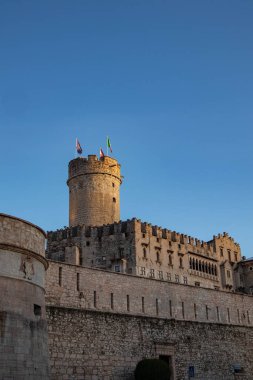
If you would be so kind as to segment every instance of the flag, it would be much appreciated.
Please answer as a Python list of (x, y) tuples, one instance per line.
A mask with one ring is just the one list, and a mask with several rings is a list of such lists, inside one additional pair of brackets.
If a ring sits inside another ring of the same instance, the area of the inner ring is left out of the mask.
[(82, 154), (82, 148), (80, 144), (80, 143), (76, 137), (76, 150), (78, 154)]
[(100, 158), (104, 158), (104, 153), (101, 147), (100, 149)]
[(112, 153), (112, 149), (111, 144), (109, 137), (107, 137), (107, 147), (109, 148), (111, 153)]

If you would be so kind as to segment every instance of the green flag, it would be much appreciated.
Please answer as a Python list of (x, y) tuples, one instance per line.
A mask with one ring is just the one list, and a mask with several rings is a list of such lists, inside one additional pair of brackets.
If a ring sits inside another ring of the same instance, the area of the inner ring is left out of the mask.
[(112, 149), (111, 144), (109, 137), (107, 137), (107, 147), (109, 148), (111, 153), (112, 153)]

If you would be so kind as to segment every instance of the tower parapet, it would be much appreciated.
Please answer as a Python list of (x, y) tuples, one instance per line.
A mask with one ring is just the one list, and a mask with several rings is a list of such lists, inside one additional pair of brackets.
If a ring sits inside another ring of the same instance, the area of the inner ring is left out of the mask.
[(120, 186), (122, 182), (120, 172), (120, 165), (116, 160), (107, 156), (103, 158), (98, 159), (96, 155), (89, 155), (88, 158), (78, 158), (69, 162), (69, 175), (67, 183), (69, 187), (69, 226), (83, 225), (90, 226), (97, 226), (105, 224), (111, 224), (120, 220)]

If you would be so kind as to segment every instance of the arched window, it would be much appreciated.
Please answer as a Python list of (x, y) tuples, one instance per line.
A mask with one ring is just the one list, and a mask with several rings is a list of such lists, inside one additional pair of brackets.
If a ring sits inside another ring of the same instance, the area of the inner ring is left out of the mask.
[(196, 269), (195, 264), (195, 259), (193, 258), (192, 262), (192, 266), (194, 270)]
[(214, 271), (216, 277), (217, 275), (217, 266), (215, 264)]
[(192, 269), (192, 259), (190, 257), (189, 262), (190, 269)]
[(196, 262), (196, 270), (199, 270), (199, 263), (197, 259)]
[(212, 265), (211, 272), (213, 276), (214, 274), (214, 265), (212, 263)]
[(205, 263), (205, 272), (208, 273), (207, 263)]
[(211, 266), (209, 262), (208, 269), (208, 273), (211, 274)]
[(180, 256), (180, 261), (179, 259), (180, 263), (180, 268), (183, 268), (183, 260)]
[(202, 270), (204, 273), (205, 270), (204, 261), (202, 261)]
[(172, 265), (172, 255), (169, 255), (169, 265)]
[(147, 259), (146, 258), (147, 254), (146, 253), (146, 248), (143, 248), (143, 258)]
[(160, 256), (159, 252), (156, 252), (156, 261), (159, 262), (160, 260)]

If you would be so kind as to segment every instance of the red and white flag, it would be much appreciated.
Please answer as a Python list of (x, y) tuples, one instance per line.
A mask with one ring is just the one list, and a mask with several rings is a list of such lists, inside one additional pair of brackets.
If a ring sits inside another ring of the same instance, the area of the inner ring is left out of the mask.
[(82, 154), (82, 148), (80, 144), (80, 143), (76, 137), (76, 150), (78, 154)]
[(104, 158), (104, 153), (101, 147), (100, 149), (100, 158)]

